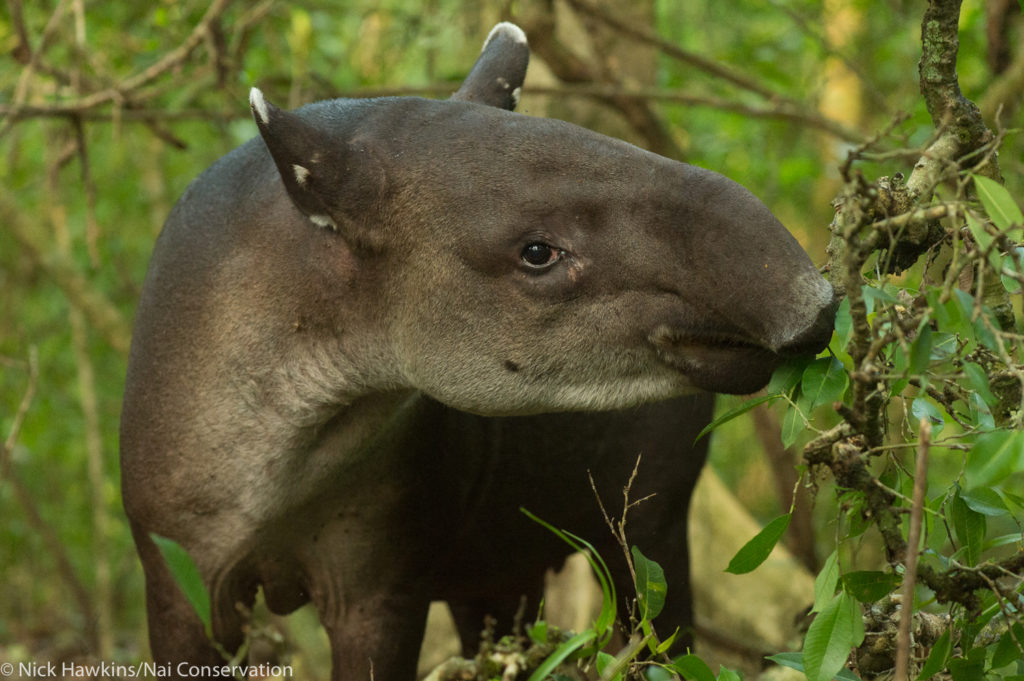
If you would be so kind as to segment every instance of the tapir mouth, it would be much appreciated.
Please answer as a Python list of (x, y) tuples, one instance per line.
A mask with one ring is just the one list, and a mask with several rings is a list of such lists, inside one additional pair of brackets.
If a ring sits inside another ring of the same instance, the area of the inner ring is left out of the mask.
[(735, 394), (747, 394), (755, 392), (768, 383), (774, 370), (782, 362), (782, 357), (768, 348), (748, 338), (732, 332), (707, 332), (695, 333), (679, 331), (666, 326), (659, 326), (650, 334), (649, 339), (662, 361), (683, 373), (695, 387), (712, 392)]

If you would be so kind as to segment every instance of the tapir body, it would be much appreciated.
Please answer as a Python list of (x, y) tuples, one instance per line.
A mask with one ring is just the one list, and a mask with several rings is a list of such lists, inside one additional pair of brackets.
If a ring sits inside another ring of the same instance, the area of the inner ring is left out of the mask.
[(812, 354), (828, 343), (835, 306), (831, 290), (787, 231), (751, 193), (720, 175), (666, 159), (565, 123), (512, 114), (529, 56), (524, 35), (511, 24), (499, 24), (461, 90), (448, 102), (409, 98), (325, 101), (285, 113), (254, 90), (250, 101), (261, 136), (226, 155), (193, 183), (175, 207), (156, 245), (143, 290), (129, 364), (121, 436), (124, 501), (145, 571), (151, 647), (157, 661), (201, 665), (222, 662), (156, 549), (151, 533), (171, 538), (192, 555), (211, 593), (214, 638), (229, 652), (243, 641), (244, 609), (261, 585), (270, 610), (284, 614), (312, 600), (331, 641), (334, 679), (412, 679), (429, 600), (448, 599), (465, 644), (471, 644), (488, 612), (507, 625), (523, 594), (537, 600), (546, 567), (559, 565), (569, 549), (519, 512), (520, 507), (591, 540), (613, 567), (621, 595), (630, 593), (628, 574), (589, 488), (588, 470), (606, 504), (615, 509), (638, 455), (643, 456), (634, 495), (658, 494), (630, 515), (630, 540), (663, 565), (670, 581), (663, 630), (691, 625), (686, 524), (688, 500), (706, 453), (695, 437), (711, 416), (711, 391), (745, 393), (761, 388), (783, 357)]

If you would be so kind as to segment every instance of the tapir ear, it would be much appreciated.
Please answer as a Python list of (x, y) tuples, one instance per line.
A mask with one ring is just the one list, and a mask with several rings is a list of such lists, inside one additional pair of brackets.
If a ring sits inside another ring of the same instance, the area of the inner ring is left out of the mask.
[(261, 135), (278, 169), (287, 191), (295, 205), (315, 224), (337, 230), (331, 196), (338, 191), (339, 178), (333, 176), (340, 170), (325, 157), (326, 151), (332, 148), (332, 143), (323, 132), (296, 114), (279, 109), (267, 100), (259, 89), (253, 87), (250, 92), (250, 106)]
[(517, 26), (508, 22), (501, 22), (492, 29), (473, 68), (460, 88), (450, 99), (475, 102), (514, 111), (518, 103), (529, 60), (529, 50), (525, 33)]

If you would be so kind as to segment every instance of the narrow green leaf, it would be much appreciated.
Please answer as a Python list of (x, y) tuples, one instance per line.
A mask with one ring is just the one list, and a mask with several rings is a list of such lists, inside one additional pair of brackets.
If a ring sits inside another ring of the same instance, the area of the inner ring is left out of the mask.
[(972, 567), (977, 565), (982, 551), (987, 525), (984, 515), (971, 509), (957, 490), (949, 505), (949, 510), (954, 530), (961, 545), (960, 551), (963, 555), (963, 562)]
[(984, 224), (968, 212), (966, 216), (966, 220), (971, 233), (979, 247), (983, 250), (988, 248), (990, 244), (994, 241), (994, 237), (987, 232)]
[(739, 673), (720, 665), (720, 670), (716, 681), (742, 681), (742, 678)]
[(811, 612), (818, 612), (834, 597), (840, 576), (838, 560), (838, 548), (829, 555), (815, 579), (814, 588), (814, 604)]
[(184, 548), (172, 540), (150, 532), (150, 537), (161, 552), (174, 579), (206, 628), (208, 636), (212, 631), (211, 624), (211, 607), (209, 593), (194, 561)]
[(528, 681), (545, 681), (556, 667), (572, 655), (594, 640), (596, 635), (592, 628), (578, 634), (556, 648), (530, 676)]
[(669, 668), (683, 676), (688, 681), (715, 681), (715, 675), (707, 664), (700, 658), (692, 654), (688, 654), (675, 658), (672, 662)]
[(960, 496), (972, 510), (987, 516), (997, 517), (1007, 514), (1009, 510), (998, 493), (990, 488), (977, 488), (967, 492), (960, 491)]
[(645, 557), (635, 544), (631, 549), (636, 575), (636, 587), (640, 608), (641, 619), (645, 621), (652, 621), (663, 609), (667, 593), (667, 582), (662, 568), (658, 563)]
[(835, 322), (835, 331), (838, 343), (838, 350), (845, 349), (849, 342), (852, 332), (852, 317), (850, 311), (850, 303), (848, 297), (844, 297), (837, 310)]
[(845, 665), (857, 636), (857, 628), (853, 618), (861, 616), (855, 600), (845, 592), (840, 592), (818, 614), (810, 626), (804, 640), (803, 661), (808, 681), (830, 681)]
[(660, 655), (668, 651), (678, 637), (681, 631), (678, 626), (673, 633), (667, 638), (656, 646), (655, 651), (655, 655)]
[(1018, 246), (1013, 249), (1002, 257), (1000, 266), (998, 270), (1005, 288), (1009, 293), (1019, 293), (1021, 290), (1021, 283), (1012, 275), (1020, 273), (1024, 273), (1024, 248)]
[(988, 405), (993, 406), (998, 402), (997, 398), (992, 394), (988, 375), (980, 365), (972, 362), (965, 362), (963, 366), (968, 386), (975, 392), (981, 396)]
[(556, 528), (524, 508), (520, 507), (521, 512), (535, 522), (552, 532), (575, 550), (583, 553), (587, 558), (598, 580), (602, 593), (602, 608), (591, 630), (597, 640), (596, 647), (601, 649), (614, 633), (613, 625), (617, 614), (615, 589), (610, 571), (600, 555), (589, 542), (569, 532)]
[(997, 227), (1002, 231), (1006, 230), (1015, 225), (1019, 226), (1024, 225), (1024, 215), (1007, 189), (996, 181), (986, 177), (975, 175), (974, 179), (978, 195), (989, 216)]
[(875, 571), (853, 571), (842, 576), (844, 589), (848, 592), (857, 600), (863, 603), (870, 603), (880, 600), (899, 586), (901, 580), (897, 574)]
[(785, 448), (791, 447), (805, 430), (805, 422), (798, 408), (791, 406), (787, 408), (783, 418), (782, 427), (782, 443)]
[(743, 574), (751, 572), (763, 563), (768, 557), (775, 546), (784, 534), (790, 521), (790, 514), (788, 513), (773, 519), (753, 538), (744, 545), (731, 560), (725, 571), (734, 574)]
[(803, 654), (800, 652), (783, 652), (764, 658), (782, 666), (793, 669), (800, 672), (804, 672), (803, 659)]
[(991, 410), (981, 395), (976, 392), (970, 392), (968, 399), (968, 405), (970, 412), (970, 418), (977, 426), (980, 430), (991, 430), (995, 428), (995, 422)]
[(696, 442), (706, 435), (720, 426), (748, 412), (760, 404), (781, 398), (781, 393), (774, 393), (751, 399), (746, 401), (716, 418), (703, 429), (700, 432), (695, 439)]
[(862, 292), (866, 309), (868, 315), (872, 315), (875, 310), (876, 303), (881, 303), (884, 305), (896, 304), (898, 302), (896, 298), (884, 290), (871, 285), (863, 285)]
[[(779, 665), (793, 669), (800, 672), (805, 672), (803, 664), (803, 654), (800, 652), (785, 652), (766, 657), (766, 659), (774, 662)], [(834, 677), (840, 681), (861, 681), (858, 676), (848, 669), (844, 668)]]
[(933, 646), (931, 651), (917, 678), (920, 681), (925, 681), (945, 669), (947, 660), (951, 651), (951, 641), (948, 629), (939, 638)]

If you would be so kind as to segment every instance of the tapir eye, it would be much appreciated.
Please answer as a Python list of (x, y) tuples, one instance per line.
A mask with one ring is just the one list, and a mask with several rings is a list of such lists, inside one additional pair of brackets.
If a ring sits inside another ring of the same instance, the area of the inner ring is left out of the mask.
[(551, 266), (559, 260), (562, 254), (561, 250), (557, 248), (541, 242), (533, 242), (526, 245), (521, 252), (521, 256), (522, 262), (530, 268), (541, 269)]

